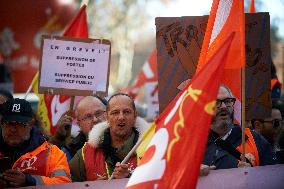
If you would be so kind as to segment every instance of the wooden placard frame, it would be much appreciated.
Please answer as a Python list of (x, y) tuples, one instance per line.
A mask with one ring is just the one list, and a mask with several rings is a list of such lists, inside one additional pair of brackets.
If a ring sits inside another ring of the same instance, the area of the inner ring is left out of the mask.
[[(39, 70), (39, 80), (38, 85), (39, 93), (50, 94), (59, 94), (73, 96), (90, 96), (95, 94), (101, 96), (107, 96), (108, 94), (109, 78), (110, 70), (111, 50), (111, 42), (108, 40), (104, 39), (100, 39), (80, 38), (65, 37), (57, 36), (43, 35), (42, 38), (40, 55)], [(89, 90), (84, 90), (72, 89), (61, 87), (51, 87), (41, 86), (42, 72), (43, 56), (43, 52), (44, 40), (47, 39), (51, 39), (65, 41), (80, 42), (89, 43), (93, 43), (109, 45), (109, 52), (107, 66), (107, 73), (105, 91)]]

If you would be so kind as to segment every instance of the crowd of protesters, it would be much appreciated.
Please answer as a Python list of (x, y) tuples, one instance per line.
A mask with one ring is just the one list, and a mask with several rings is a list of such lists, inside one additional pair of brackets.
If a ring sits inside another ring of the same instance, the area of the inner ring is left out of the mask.
[[(9, 92), (0, 89), (0, 117), (1, 121), (0, 138), (0, 187), (18, 187), (42, 184), (56, 184), (73, 182), (90, 181), (101, 179), (110, 179), (129, 178), (139, 162), (139, 157), (134, 153), (126, 163), (121, 163), (139, 139), (148, 128), (150, 124), (138, 115), (134, 101), (131, 97), (123, 93), (114, 94), (107, 101), (103, 98), (96, 96), (87, 96), (80, 100), (75, 113), (80, 132), (76, 137), (71, 137), (72, 118), (67, 112), (60, 118), (57, 124), (57, 130), (55, 136), (48, 136), (42, 127), (41, 120), (33, 110), (30, 103), (23, 99), (14, 98)], [(199, 175), (207, 175), (210, 169), (222, 169), (279, 164), (284, 163), (284, 129), (283, 125), (284, 103), (280, 98), (274, 99), (271, 116), (261, 119), (255, 119), (251, 120), (250, 128), (246, 128), (245, 135), (246, 156), (245, 161), (241, 161), (241, 147), (242, 141), (241, 137), (242, 131), (239, 125), (234, 124), (234, 104), (236, 100), (230, 90), (225, 85), (221, 85), (216, 100), (216, 109), (213, 118), (206, 148)]]

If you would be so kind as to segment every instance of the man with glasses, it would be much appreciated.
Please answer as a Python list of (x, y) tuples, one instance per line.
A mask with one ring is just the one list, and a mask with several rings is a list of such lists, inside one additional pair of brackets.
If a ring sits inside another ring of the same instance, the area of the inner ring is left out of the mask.
[(55, 146), (47, 142), (35, 122), (32, 110), (30, 103), (25, 100), (15, 98), (17, 99), (11, 99), (3, 103), (3, 108), (1, 112), (3, 116), (1, 121), (0, 140), (0, 165), (1, 169), (0, 176), (0, 187), (4, 185), (6, 187), (19, 187), (37, 185), (66, 183), (71, 182), (70, 177), (70, 170), (64, 153)]
[(70, 140), (72, 120), (72, 117), (65, 114), (59, 119), (58, 124), (58, 128), (54, 137), (51, 138), (51, 142), (55, 144), (61, 148), (67, 155), (68, 161), (75, 155), (78, 150), (82, 148), (87, 141), (88, 135), (93, 126), (101, 122), (106, 120), (106, 100), (97, 96), (87, 96), (80, 100), (77, 106), (75, 114), (77, 119), (77, 123), (80, 129), (79, 134), (74, 138)]
[(280, 131), (281, 130), (282, 118), (280, 110), (275, 108), (272, 108), (271, 115), (272, 116), (264, 119), (255, 119), (251, 121), (252, 128), (258, 133), (262, 135), (271, 145), (273, 148), (276, 147), (277, 139), (277, 135)]
[(107, 179), (111, 177), (112, 174), (116, 179), (129, 177), (132, 171), (136, 168), (137, 162), (137, 158), (136, 153), (133, 153), (127, 163), (128, 164), (121, 164), (121, 162), (131, 150), (138, 140), (148, 128), (148, 123), (141, 118), (137, 117), (137, 113), (133, 99), (126, 94), (118, 93), (109, 98), (107, 106), (107, 121), (98, 124), (94, 126), (89, 135), (88, 143), (80, 150), (76, 154), (69, 163), (73, 182), (84, 181), (91, 181), (101, 179)]
[(240, 125), (234, 125), (234, 105), (236, 100), (233, 96), (231, 92), (225, 85), (221, 85), (217, 97), (215, 114), (212, 119), (212, 122), (205, 153), (204, 155), (203, 164), (211, 166), (214, 165), (218, 169), (235, 168), (245, 166), (254, 166), (263, 165), (274, 164), (272, 149), (268, 142), (261, 136), (255, 132), (247, 128), (245, 132), (246, 136), (245, 144), (246, 152), (246, 162), (241, 162), (242, 138), (241, 140), (242, 132)]

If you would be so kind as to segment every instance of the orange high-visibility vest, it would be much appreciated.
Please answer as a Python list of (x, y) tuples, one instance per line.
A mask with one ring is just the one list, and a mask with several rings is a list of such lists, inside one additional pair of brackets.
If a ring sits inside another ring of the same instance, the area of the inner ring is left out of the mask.
[[(250, 129), (248, 128), (246, 128), (245, 131), (246, 136), (248, 137), (246, 141), (245, 142), (245, 155), (247, 159), (251, 162), (253, 166), (258, 166), (260, 165), (259, 156), (258, 150), (252, 134)], [(242, 153), (242, 144), (240, 144), (236, 149), (240, 152)]]
[(36, 181), (36, 185), (45, 184), (54, 184), (67, 183), (71, 182), (70, 175), (70, 171), (69, 166), (67, 162), (66, 156), (63, 151), (60, 150), (56, 145), (52, 145), (48, 142), (44, 142), (44, 143), (32, 151), (27, 153), (22, 156), (14, 163), (12, 168), (20, 171), (27, 174), (31, 175)]

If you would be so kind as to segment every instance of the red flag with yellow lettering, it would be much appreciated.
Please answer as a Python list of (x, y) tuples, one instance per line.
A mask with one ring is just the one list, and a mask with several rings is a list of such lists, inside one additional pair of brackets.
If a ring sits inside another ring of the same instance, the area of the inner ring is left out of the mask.
[(234, 107), (235, 111), (235, 120), (239, 123), (241, 123), (241, 67), (245, 65), (245, 30), (244, 7), (244, 0), (213, 0), (213, 2), (202, 46), (202, 48), (197, 68), (197, 73), (201, 69), (216, 51), (223, 43), (226, 38), (233, 32), (235, 32), (235, 35), (228, 53), (228, 58), (225, 67), (224, 76), (221, 83), (225, 84), (229, 88), (230, 88), (237, 101), (236, 102)]
[[(42, 120), (44, 125), (44, 129), (48, 132), (52, 134), (56, 133), (57, 123), (58, 121), (63, 114), (69, 110), (70, 102), (71, 101), (69, 96), (60, 95), (56, 95), (38, 94), (39, 97), (38, 109), (38, 113)], [(63, 35), (64, 36), (83, 38), (88, 38), (88, 29), (86, 11), (86, 5), (83, 5), (72, 21), (70, 23), (65, 29)], [(32, 82), (33, 84), (33, 92), (38, 93), (37, 86), (38, 78), (38, 74), (36, 74)], [(80, 97), (76, 97), (75, 100), (75, 106), (78, 101)]]
[(148, 146), (141, 160), (140, 164), (133, 173), (127, 185), (127, 189), (149, 188), (164, 189), (169, 188), (173, 189), (184, 188), (195, 188), (199, 172), (201, 161), (202, 161), (212, 117), (214, 113), (215, 101), (222, 76), (229, 48), (234, 38), (234, 32), (227, 39), (219, 48), (204, 67), (200, 71), (166, 108), (156, 121), (156, 132)]

